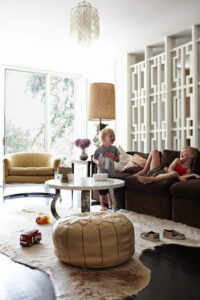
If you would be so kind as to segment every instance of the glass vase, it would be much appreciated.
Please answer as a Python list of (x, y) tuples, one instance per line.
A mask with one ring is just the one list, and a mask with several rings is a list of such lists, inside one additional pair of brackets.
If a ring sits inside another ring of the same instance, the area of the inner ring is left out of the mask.
[(82, 149), (82, 152), (80, 156), (80, 160), (84, 160), (83, 161), (87, 160), (88, 156), (88, 155), (85, 151), (85, 149)]

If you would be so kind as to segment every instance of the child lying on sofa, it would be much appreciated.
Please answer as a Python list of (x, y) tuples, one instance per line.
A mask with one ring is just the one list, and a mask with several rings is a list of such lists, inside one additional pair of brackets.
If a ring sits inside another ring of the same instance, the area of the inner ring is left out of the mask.
[(174, 178), (178, 178), (181, 182), (193, 177), (196, 178), (200, 178), (200, 175), (193, 173), (195, 167), (197, 156), (197, 149), (187, 146), (181, 150), (180, 157), (175, 159), (167, 169), (167, 167), (163, 168), (161, 166), (160, 155), (158, 150), (152, 150), (142, 171), (132, 176), (137, 176), (139, 182), (146, 184), (153, 182)]

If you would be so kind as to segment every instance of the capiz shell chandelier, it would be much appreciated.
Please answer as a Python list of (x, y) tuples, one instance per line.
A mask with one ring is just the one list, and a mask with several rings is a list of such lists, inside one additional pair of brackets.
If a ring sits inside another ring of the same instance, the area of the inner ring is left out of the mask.
[(97, 9), (91, 6), (92, 5), (88, 2), (85, 1), (78, 3), (78, 6), (72, 9), (71, 12), (70, 29), (72, 37), (76, 39), (80, 44), (85, 45), (89, 45), (91, 42), (99, 37), (99, 14)]

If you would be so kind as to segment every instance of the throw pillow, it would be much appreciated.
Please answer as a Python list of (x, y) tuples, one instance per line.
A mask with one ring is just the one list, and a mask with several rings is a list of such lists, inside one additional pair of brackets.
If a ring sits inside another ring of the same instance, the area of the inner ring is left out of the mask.
[(124, 173), (128, 173), (135, 174), (142, 170), (143, 168), (135, 164), (135, 163), (131, 161), (130, 160), (124, 168), (122, 172)]
[(125, 150), (119, 145), (118, 148), (120, 152), (120, 157), (119, 155), (120, 160), (121, 161), (117, 162), (114, 163), (116, 173), (117, 172), (122, 172), (124, 168), (127, 164), (128, 162), (132, 160), (133, 156), (129, 154), (127, 154)]
[(136, 164), (134, 165), (140, 166), (138, 167), (144, 168), (144, 167), (146, 163), (146, 159), (137, 154), (134, 154), (132, 158), (132, 162)]

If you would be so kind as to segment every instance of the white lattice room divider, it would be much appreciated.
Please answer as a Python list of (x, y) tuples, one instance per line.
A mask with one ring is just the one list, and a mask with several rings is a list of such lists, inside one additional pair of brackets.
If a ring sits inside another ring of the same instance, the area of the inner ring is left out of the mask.
[(153, 50), (153, 46), (145, 48), (144, 60), (130, 66), (131, 74), (131, 125), (131, 138), (130, 136), (132, 149), (140, 151), (148, 152), (152, 149), (157, 148), (161, 150), (168, 148), (169, 149), (179, 150), (185, 145), (189, 145), (195, 147), (200, 147), (200, 77), (200, 30), (199, 26), (193, 26), (189, 40), (182, 45), (179, 39), (175, 37), (166, 38), (163, 47), (164, 50), (155, 55)]
[(146, 145), (146, 127), (147, 125), (145, 121), (146, 109), (146, 99), (145, 78), (146, 74), (145, 61), (142, 61), (142, 62), (135, 64), (132, 69), (132, 96), (131, 100), (132, 106), (132, 145), (133, 149), (138, 149), (138, 151), (145, 151)]

